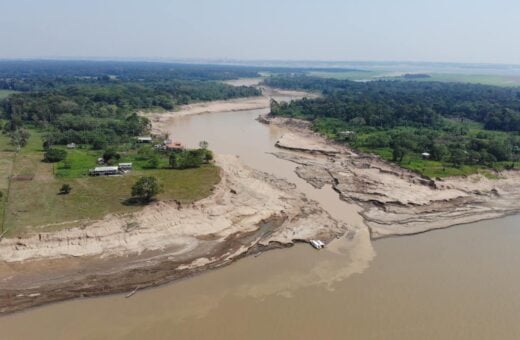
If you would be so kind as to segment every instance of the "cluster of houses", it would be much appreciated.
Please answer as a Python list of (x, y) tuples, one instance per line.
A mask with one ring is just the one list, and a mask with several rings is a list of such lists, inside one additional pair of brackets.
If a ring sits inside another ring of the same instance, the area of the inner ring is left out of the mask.
[[(116, 166), (108, 166), (104, 165), (104, 161), (102, 157), (97, 159), (98, 166), (94, 168), (89, 170), (89, 175), (94, 176), (105, 176), (118, 175), (123, 174), (133, 169), (132, 163), (120, 163)], [(184, 147), (181, 143), (177, 142), (167, 139), (162, 144), (158, 144), (154, 145), (155, 150), (172, 151), (179, 151), (184, 149)], [(144, 144), (150, 144), (154, 141), (151, 136), (143, 136), (141, 137), (137, 137), (137, 142)]]
[[(166, 139), (163, 143), (154, 145), (154, 148), (158, 150), (169, 151), (179, 151), (184, 149), (184, 147), (181, 143), (172, 141), (171, 139)], [(151, 136), (145, 136), (143, 137), (138, 137), (137, 140), (138, 143), (152, 143), (153, 140)]]

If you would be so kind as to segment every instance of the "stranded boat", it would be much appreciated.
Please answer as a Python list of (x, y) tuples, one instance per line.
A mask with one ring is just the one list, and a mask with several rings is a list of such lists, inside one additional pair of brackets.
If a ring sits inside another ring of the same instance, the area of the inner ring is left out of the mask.
[(325, 244), (320, 240), (310, 240), (310, 244), (316, 249), (320, 249), (324, 248)]

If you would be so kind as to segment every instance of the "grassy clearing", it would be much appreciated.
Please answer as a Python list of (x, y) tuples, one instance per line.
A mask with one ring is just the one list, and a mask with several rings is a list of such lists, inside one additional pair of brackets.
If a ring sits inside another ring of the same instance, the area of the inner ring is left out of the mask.
[(1, 100), (7, 97), (12, 94), (17, 93), (17, 91), (7, 90), (0, 89), (0, 100)]
[[(208, 196), (214, 187), (220, 180), (220, 169), (212, 165), (206, 165), (196, 169), (174, 170), (166, 168), (168, 159), (164, 156), (161, 160), (162, 169), (145, 169), (146, 161), (139, 160), (135, 151), (129, 151), (123, 154), (120, 162), (134, 162), (134, 171), (123, 176), (105, 177), (90, 177), (85, 175), (94, 165), (102, 152), (85, 149), (68, 150), (71, 169), (60, 169), (60, 164), (43, 163), (43, 155), (41, 134), (31, 129), (31, 137), (27, 146), (16, 155), (6, 136), (0, 134), (0, 190), (6, 193), (10, 175), (34, 176), (32, 180), (11, 180), (9, 195), (0, 200), (0, 216), (3, 220), (5, 230), (9, 230), (7, 236), (16, 236), (28, 231), (35, 226), (47, 225), (42, 230), (56, 229), (84, 224), (86, 219), (95, 220), (112, 213), (129, 213), (141, 210), (142, 206), (130, 205), (126, 202), (130, 197), (131, 188), (140, 176), (156, 176), (165, 189), (158, 197), (159, 200), (174, 200), (184, 203), (190, 203)], [(59, 189), (65, 183), (73, 186), (69, 195), (59, 195)]]
[[(164, 187), (164, 192), (158, 196), (158, 200), (177, 200), (183, 203), (190, 203), (208, 196), (213, 188), (219, 181), (219, 168), (209, 165), (197, 169), (183, 170), (162, 170), (136, 171), (124, 176), (106, 177), (92, 177), (69, 179), (57, 179), (45, 182), (39, 181), (13, 181), (11, 185), (11, 192), (6, 217), (6, 227), (12, 230), (11, 235), (22, 233), (28, 230), (31, 226), (52, 224), (83, 219), (98, 219), (108, 214), (115, 213), (127, 213), (139, 211), (143, 207), (125, 204), (130, 197), (131, 187), (141, 175), (149, 175), (157, 177), (160, 182)], [(65, 182), (73, 187), (71, 193), (67, 195), (58, 195), (59, 189)], [(56, 228), (60, 226), (49, 226)]]
[(427, 78), (423, 80), (437, 81), (446, 82), (456, 82), (478, 84), (500, 86), (520, 86), (520, 78), (518, 77), (495, 75), (464, 74), (437, 74), (433, 73), (431, 78)]
[[(423, 159), (420, 154), (411, 153), (407, 153), (399, 165), (404, 168), (417, 172), (429, 178), (439, 178), (455, 176), (467, 176), (478, 173), (490, 179), (497, 179), (501, 178), (495, 172), (505, 170), (505, 166), (510, 164), (512, 162), (495, 162), (493, 168), (489, 168), (479, 165), (464, 165), (457, 167), (445, 162)], [(389, 148), (370, 148), (362, 147), (360, 150), (367, 153), (373, 153), (388, 161), (392, 162), (392, 150)]]
[[(79, 148), (77, 149), (67, 150), (67, 157), (65, 161), (58, 162), (54, 166), (54, 172), (58, 178), (76, 178), (88, 176), (89, 170), (97, 166), (97, 159), (101, 157), (104, 151)], [(133, 163), (133, 170), (148, 170), (148, 161), (140, 157), (135, 150), (129, 150), (121, 153), (121, 159), (115, 163)], [(165, 169), (169, 167), (169, 160), (166, 154), (160, 155), (158, 169)]]
[(478, 84), (498, 86), (508, 87), (511, 86), (520, 86), (520, 77), (516, 76), (477, 74), (468, 74), (428, 73), (432, 76), (428, 78), (421, 78), (408, 80), (401, 77), (392, 76), (390, 72), (382, 71), (353, 71), (351, 72), (309, 72), (308, 75), (324, 78), (329, 78), (341, 80), (352, 80), (356, 81), (367, 80), (379, 80), (377, 79), (388, 80), (417, 81), (429, 81), (452, 82)]
[[(393, 152), (390, 147), (392, 133), (398, 132), (404, 128), (384, 129), (357, 128), (355, 138), (348, 141), (337, 132), (356, 128), (341, 120), (333, 118), (321, 118), (313, 121), (313, 128), (326, 138), (345, 143), (363, 152), (375, 154), (388, 161), (393, 161)], [(423, 159), (421, 153), (429, 150), (424, 147), (423, 151), (415, 149), (408, 149), (402, 161), (399, 165), (404, 168), (414, 171), (431, 178), (455, 176), (466, 176), (479, 173), (491, 179), (500, 178), (496, 173), (511, 167), (512, 161), (493, 162), (492, 164), (468, 164), (457, 166), (450, 162), (448, 157), (444, 157), (442, 161)], [(453, 135), (464, 134), (460, 136), (464, 143), (482, 134), (481, 138), (489, 139), (504, 140), (511, 136), (505, 131), (497, 131), (485, 130), (483, 124), (466, 119), (462, 122), (458, 120), (445, 118), (445, 127), (448, 131), (440, 130), (442, 134), (435, 138), (445, 141)], [(415, 136), (433, 131), (426, 129), (406, 128), (408, 132)], [(387, 145), (379, 147), (374, 145)]]
[[(15, 154), (15, 148), (9, 144), (9, 138), (5, 135), (0, 133), (0, 198), (0, 234), (1, 232), (4, 219), (4, 214), (6, 207), (8, 197), (9, 179), (12, 172)], [(0, 120), (0, 125), (3, 126), (4, 122)]]
[(386, 72), (378, 71), (353, 71), (337, 72), (313, 71), (308, 73), (309, 76), (324, 78), (329, 78), (341, 80), (351, 80), (355, 81), (368, 80), (372, 80), (377, 78), (375, 77), (383, 76)]

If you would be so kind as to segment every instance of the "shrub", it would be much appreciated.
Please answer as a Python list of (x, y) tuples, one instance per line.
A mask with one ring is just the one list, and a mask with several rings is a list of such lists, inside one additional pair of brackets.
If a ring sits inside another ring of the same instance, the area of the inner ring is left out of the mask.
[(67, 152), (62, 149), (50, 148), (45, 152), (44, 156), (44, 160), (47, 162), (53, 163), (58, 162), (64, 160), (67, 156)]
[(176, 153), (171, 153), (169, 161), (171, 167), (175, 169), (181, 169), (196, 168), (201, 166), (203, 162), (203, 156), (205, 153), (203, 149), (199, 149), (197, 150), (184, 150), (180, 152)]
[(61, 188), (60, 189), (60, 194), (61, 194), (65, 195), (70, 193), (72, 189), (72, 187), (68, 184), (63, 184)]

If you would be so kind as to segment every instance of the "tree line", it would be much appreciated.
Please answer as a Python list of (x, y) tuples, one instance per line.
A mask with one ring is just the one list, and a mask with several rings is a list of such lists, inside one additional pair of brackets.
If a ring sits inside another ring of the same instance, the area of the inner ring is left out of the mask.
[(150, 121), (135, 114), (139, 110), (154, 109), (173, 110), (179, 105), (186, 104), (196, 101), (208, 101), (260, 95), (260, 91), (251, 87), (236, 87), (212, 81), (186, 80), (172, 80), (147, 83), (131, 83), (111, 82), (92, 84), (78, 84), (53, 87), (40, 91), (17, 93), (11, 95), (2, 102), (1, 117), (8, 121), (3, 128), (5, 132), (10, 133), (22, 129), (25, 124), (45, 130), (45, 140), (50, 144), (65, 144), (69, 143), (90, 144), (97, 148), (102, 148), (108, 143), (116, 144), (128, 141), (130, 137), (145, 133), (150, 127)]
[(466, 164), (491, 165), (495, 162), (517, 161), (520, 153), (520, 89), (468, 84), (430, 82), (390, 81), (357, 82), (345, 80), (325, 79), (297, 75), (295, 76), (281, 76), (268, 78), (265, 83), (270, 86), (291, 89), (302, 89), (310, 91), (319, 91), (324, 95), (315, 99), (304, 99), (287, 103), (271, 102), (271, 114), (311, 119), (316, 130), (334, 139), (347, 142), (355, 147), (372, 150), (390, 148), (394, 162), (401, 162), (407, 153), (429, 153), (430, 159), (450, 163), (455, 166)]

